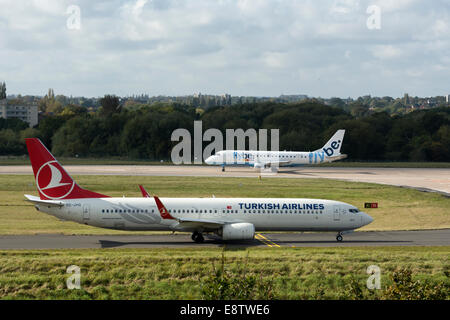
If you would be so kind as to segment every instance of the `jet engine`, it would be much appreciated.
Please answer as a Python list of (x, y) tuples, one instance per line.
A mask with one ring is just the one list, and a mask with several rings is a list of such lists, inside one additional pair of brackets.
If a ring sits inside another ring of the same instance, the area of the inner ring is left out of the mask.
[(250, 240), (254, 238), (255, 230), (255, 228), (253, 224), (249, 223), (231, 223), (233, 224), (228, 224), (224, 225), (221, 231), (221, 234), (219, 234), (222, 238), (224, 240)]

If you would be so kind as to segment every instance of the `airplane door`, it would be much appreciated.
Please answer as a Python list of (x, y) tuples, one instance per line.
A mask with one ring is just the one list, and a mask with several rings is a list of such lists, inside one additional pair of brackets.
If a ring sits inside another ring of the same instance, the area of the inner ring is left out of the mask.
[(339, 207), (338, 205), (334, 205), (333, 208), (333, 217), (334, 221), (340, 221), (340, 212)]
[(83, 206), (83, 219), (85, 220), (89, 220), (90, 218), (90, 206), (86, 204), (84, 205)]

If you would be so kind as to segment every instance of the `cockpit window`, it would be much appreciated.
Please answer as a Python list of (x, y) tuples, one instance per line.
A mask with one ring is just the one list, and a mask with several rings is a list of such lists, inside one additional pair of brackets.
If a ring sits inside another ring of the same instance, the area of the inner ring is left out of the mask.
[(357, 209), (349, 209), (349, 212), (353, 213), (357, 213), (360, 211)]

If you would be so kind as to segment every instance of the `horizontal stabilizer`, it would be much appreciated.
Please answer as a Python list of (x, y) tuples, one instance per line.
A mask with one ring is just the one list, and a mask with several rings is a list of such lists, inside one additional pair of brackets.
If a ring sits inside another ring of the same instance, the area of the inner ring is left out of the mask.
[(340, 155), (329, 157), (330, 160), (335, 161), (345, 159), (348, 157), (347, 154), (340, 154)]
[(42, 200), (38, 197), (37, 197), (30, 195), (23, 195), (28, 199), (25, 201), (29, 201), (35, 204), (48, 206), (55, 207), (60, 207), (64, 206), (64, 203), (60, 201), (50, 200)]

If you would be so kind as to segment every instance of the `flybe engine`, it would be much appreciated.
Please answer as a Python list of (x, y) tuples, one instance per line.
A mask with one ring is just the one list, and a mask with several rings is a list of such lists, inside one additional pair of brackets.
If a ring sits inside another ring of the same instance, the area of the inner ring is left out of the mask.
[(231, 223), (233, 224), (228, 224), (224, 225), (221, 231), (221, 236), (223, 240), (249, 240), (254, 238), (255, 230), (255, 228), (253, 224), (249, 223)]

